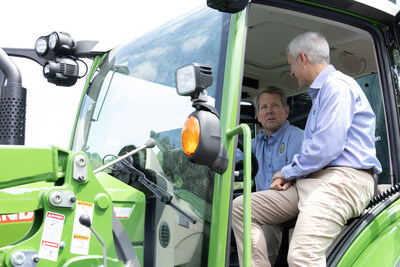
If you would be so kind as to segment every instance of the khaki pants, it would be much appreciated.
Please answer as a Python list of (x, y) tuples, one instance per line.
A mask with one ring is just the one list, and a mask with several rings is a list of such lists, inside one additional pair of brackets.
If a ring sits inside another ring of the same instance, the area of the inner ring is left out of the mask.
[(265, 238), (268, 245), (268, 257), (269, 261), (273, 266), (276, 261), (278, 256), (281, 243), (282, 239), (282, 227), (279, 225), (262, 225), (263, 233)]
[[(374, 188), (373, 176), (364, 171), (346, 167), (328, 167), (310, 175), (304, 179), (300, 179), (286, 191), (269, 190), (252, 193), (251, 198), (251, 266), (271, 266), (268, 259), (267, 246), (262, 228), (263, 224), (275, 225), (289, 220), (298, 216), (292, 239), (289, 247), (288, 260), (289, 266), (326, 266), (325, 252), (343, 227), (350, 218), (359, 216), (373, 196)], [(235, 235), (238, 250), (239, 262), (243, 267), (243, 200), (242, 196), (233, 201), (232, 225)]]

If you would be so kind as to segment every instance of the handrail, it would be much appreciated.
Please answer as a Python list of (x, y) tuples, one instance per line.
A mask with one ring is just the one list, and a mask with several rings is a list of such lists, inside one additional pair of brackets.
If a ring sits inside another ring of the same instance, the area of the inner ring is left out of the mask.
[(244, 222), (243, 227), (243, 266), (251, 266), (251, 134), (250, 127), (246, 124), (241, 124), (232, 129), (226, 131), (226, 137), (229, 139), (238, 134), (242, 132), (243, 134), (243, 152), (244, 156), (243, 183), (243, 218)]

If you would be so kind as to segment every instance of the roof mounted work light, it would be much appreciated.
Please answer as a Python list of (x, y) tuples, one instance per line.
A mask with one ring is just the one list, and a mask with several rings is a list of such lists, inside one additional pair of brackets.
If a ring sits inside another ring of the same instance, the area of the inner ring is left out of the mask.
[(47, 56), (45, 55), (51, 54), (55, 56), (58, 55), (73, 55), (77, 47), (76, 43), (68, 33), (63, 32), (59, 32), (54, 31), (50, 35), (42, 36), (38, 38), (35, 44), (35, 50), (38, 55), (42, 57)]
[(38, 38), (35, 44), (35, 49), (36, 53), (40, 56), (45, 56), (49, 51), (48, 42), (48, 38), (47, 38), (43, 36), (39, 38)]
[(43, 73), (44, 77), (49, 81), (47, 82), (53, 83), (60, 86), (70, 86), (74, 85), (79, 77), (79, 68), (78, 63), (74, 60), (68, 58), (62, 57), (58, 57), (53, 60), (48, 61), (43, 68)]
[(68, 55), (73, 54), (74, 50), (76, 49), (76, 45), (75, 41), (71, 38), (70, 34), (62, 32), (54, 32), (50, 34), (49, 39), (49, 46), (50, 50), (57, 54)]
[(79, 75), (79, 66), (77, 61), (81, 61), (86, 65), (83, 61), (78, 58), (75, 54), (77, 50), (77, 44), (71, 37), (69, 33), (55, 31), (48, 35), (39, 37), (36, 41), (35, 46), (36, 55), (46, 60), (43, 64), (43, 75), (48, 81), (59, 86), (71, 86), (75, 84), (78, 78), (82, 78)]
[(178, 94), (184, 96), (191, 96), (192, 102), (196, 101), (207, 102), (207, 95), (206, 88), (212, 84), (213, 80), (211, 69), (211, 67), (206, 65), (195, 63), (191, 63), (181, 67), (177, 69), (176, 74), (176, 89)]

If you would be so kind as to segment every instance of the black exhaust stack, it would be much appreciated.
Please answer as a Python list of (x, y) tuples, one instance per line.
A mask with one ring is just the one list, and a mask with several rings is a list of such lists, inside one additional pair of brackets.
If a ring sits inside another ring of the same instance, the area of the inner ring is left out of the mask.
[(0, 69), (4, 77), (0, 77), (1, 88), (0, 99), (0, 145), (25, 145), (25, 129), (26, 107), (26, 89), (22, 87), (22, 80), (20, 72), (18, 68), (1, 47), (0, 50)]

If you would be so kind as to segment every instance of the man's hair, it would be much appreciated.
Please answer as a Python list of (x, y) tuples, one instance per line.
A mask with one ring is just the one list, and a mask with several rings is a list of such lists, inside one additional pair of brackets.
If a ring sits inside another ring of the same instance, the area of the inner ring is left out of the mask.
[(280, 95), (281, 102), (283, 107), (285, 108), (287, 105), (287, 98), (285, 92), (281, 89), (277, 87), (273, 86), (268, 86), (270, 87), (263, 88), (258, 92), (257, 96), (254, 97), (254, 105), (256, 110), (260, 109), (259, 108), (259, 100), (260, 96), (264, 93), (268, 93), (271, 94), (276, 93)]
[(306, 32), (306, 33), (299, 35), (292, 40), (289, 44), (286, 51), (287, 55), (292, 57), (293, 59), (297, 61), (300, 53), (303, 52), (307, 57), (311, 64), (330, 64), (329, 45), (325, 37), (321, 33), (317, 32)]

